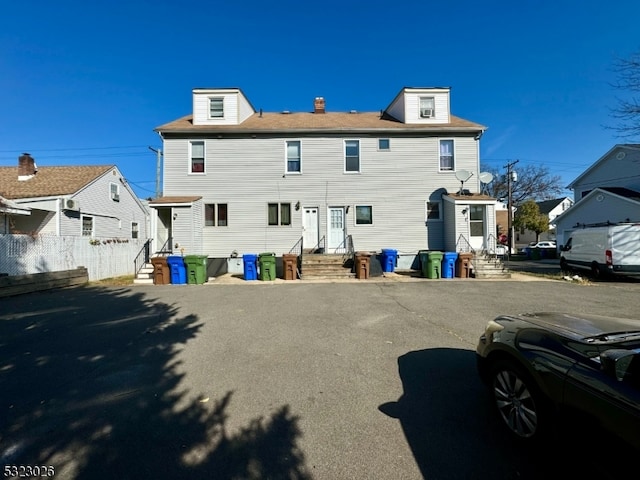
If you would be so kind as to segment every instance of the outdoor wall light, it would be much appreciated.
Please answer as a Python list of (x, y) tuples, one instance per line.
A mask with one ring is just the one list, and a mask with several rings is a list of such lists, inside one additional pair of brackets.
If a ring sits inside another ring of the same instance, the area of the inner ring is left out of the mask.
[(350, 209), (350, 208), (349, 204), (346, 208), (345, 213), (348, 214)]
[(464, 208), (462, 211), (462, 214), (466, 215), (468, 211), (468, 208)]
[(173, 220), (176, 220), (178, 216), (177, 212), (176, 214), (175, 212), (173, 215)]
[(295, 209), (296, 211), (300, 210), (301, 205), (299, 200), (295, 205)]

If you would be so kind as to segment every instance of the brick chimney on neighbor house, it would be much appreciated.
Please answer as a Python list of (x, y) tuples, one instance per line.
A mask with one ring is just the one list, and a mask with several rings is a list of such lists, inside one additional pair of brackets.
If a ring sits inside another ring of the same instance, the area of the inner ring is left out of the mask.
[(28, 153), (24, 153), (19, 157), (18, 174), (18, 181), (24, 181), (28, 180), (34, 176), (37, 171), (37, 167), (34, 158)]
[(322, 97), (316, 97), (314, 101), (314, 113), (320, 113), (324, 114), (325, 112), (325, 99)]

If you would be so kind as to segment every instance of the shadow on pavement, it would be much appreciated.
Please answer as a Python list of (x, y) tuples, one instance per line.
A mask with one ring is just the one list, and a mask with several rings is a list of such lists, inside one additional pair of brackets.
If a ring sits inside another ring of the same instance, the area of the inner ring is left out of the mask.
[(0, 457), (2, 465), (52, 465), (55, 469), (55, 478), (67, 479), (216, 478), (262, 479), (267, 478), (310, 478), (304, 463), (304, 455), (296, 444), (300, 433), (297, 419), (286, 404), (266, 418), (257, 418), (235, 433), (226, 432), (227, 409), (234, 393), (228, 392), (216, 399), (191, 398), (179, 385), (183, 376), (178, 370), (177, 351), (198, 334), (202, 325), (194, 315), (181, 316), (177, 308), (164, 303), (145, 300), (144, 295), (123, 289), (84, 287), (14, 297), (0, 301), (0, 345), (2, 349), (0, 415)]
[[(616, 478), (609, 469), (610, 462), (599, 461), (603, 453), (614, 454), (589, 437), (576, 438), (575, 434), (568, 432), (536, 447), (515, 443), (500, 423), (494, 411), (487, 391), (480, 381), (476, 372), (475, 355), (473, 351), (443, 348), (409, 352), (398, 359), (399, 374), (403, 385), (403, 395), (397, 400), (378, 406), (381, 412), (399, 420), (418, 467), (425, 479), (529, 479), (552, 478)], [(576, 461), (570, 461), (572, 451), (583, 451)]]

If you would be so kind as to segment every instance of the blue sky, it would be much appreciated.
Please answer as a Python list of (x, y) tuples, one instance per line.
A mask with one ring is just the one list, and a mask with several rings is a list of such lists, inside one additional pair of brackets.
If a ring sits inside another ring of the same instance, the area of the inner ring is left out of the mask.
[(191, 112), (191, 89), (198, 87), (241, 87), (256, 109), (312, 111), (314, 96), (324, 96), (329, 111), (380, 111), (406, 86), (451, 86), (451, 113), (489, 127), (481, 141), (481, 162), (499, 168), (516, 159), (522, 164), (543, 164), (568, 183), (617, 143), (628, 142), (604, 126), (616, 124), (609, 114), (620, 92), (609, 86), (615, 79), (612, 63), (640, 49), (640, 3), (636, 0), (442, 1), (264, 1), (114, 0), (107, 2), (27, 0), (4, 3), (0, 20), (0, 166), (13, 166), (22, 152), (32, 153), (38, 165), (116, 164), (141, 198), (155, 195), (156, 154), (148, 148), (162, 148), (154, 128)]

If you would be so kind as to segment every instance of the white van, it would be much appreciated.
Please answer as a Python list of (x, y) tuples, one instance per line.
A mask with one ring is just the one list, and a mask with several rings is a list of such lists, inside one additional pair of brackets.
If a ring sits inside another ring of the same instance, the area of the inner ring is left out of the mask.
[(570, 233), (566, 244), (560, 247), (560, 264), (563, 271), (572, 268), (591, 270), (592, 275), (599, 276), (610, 274), (640, 277), (640, 224), (625, 223), (605, 226), (587, 227), (575, 230)]

